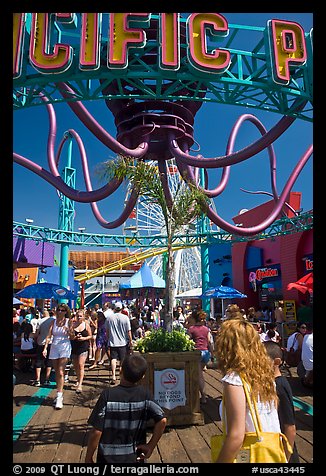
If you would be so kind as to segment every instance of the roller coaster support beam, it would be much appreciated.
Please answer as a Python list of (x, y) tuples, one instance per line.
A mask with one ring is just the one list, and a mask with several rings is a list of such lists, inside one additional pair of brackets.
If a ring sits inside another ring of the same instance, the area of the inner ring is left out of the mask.
[[(201, 253), (201, 265), (202, 287), (202, 293), (206, 292), (209, 287), (209, 275), (210, 277), (209, 268), (209, 245), (206, 243), (200, 245)], [(202, 214), (199, 220), (199, 230), (202, 235), (206, 235), (208, 231), (208, 219), (206, 215)], [(202, 308), (208, 315), (213, 311), (210, 305), (210, 301), (207, 297), (202, 300)], [(205, 180), (204, 177), (204, 169), (200, 169), (200, 186), (204, 187)]]
[[(167, 246), (167, 237), (162, 235), (148, 236), (133, 235), (129, 236), (121, 235), (111, 235), (70, 231), (59, 229), (51, 229), (47, 227), (13, 221), (13, 236), (17, 236), (44, 242), (65, 243), (76, 246), (92, 246), (110, 248), (114, 248), (118, 247), (123, 248), (158, 248)], [(304, 231), (313, 228), (313, 212), (309, 211), (292, 218), (284, 217), (276, 221), (267, 229), (263, 232), (259, 234), (247, 237), (238, 235), (233, 235), (224, 231), (216, 231), (205, 234), (198, 234), (175, 235), (173, 239), (173, 246), (199, 246), (203, 243), (214, 244), (229, 242), (233, 243), (238, 242), (267, 239), (275, 236), (279, 236)]]
[[(64, 195), (63, 194), (60, 198), (58, 224), (58, 228), (65, 231), (73, 231), (75, 210), (74, 209), (74, 202)], [(69, 261), (69, 243), (61, 243), (60, 258), (60, 285), (66, 288), (68, 287), (68, 275), (69, 269), (68, 265)], [(75, 188), (75, 182), (76, 170), (71, 167), (72, 155), (72, 139), (69, 134), (68, 139), (67, 164), (63, 171), (63, 181), (71, 187)], [(59, 302), (67, 302), (67, 299), (60, 299)]]

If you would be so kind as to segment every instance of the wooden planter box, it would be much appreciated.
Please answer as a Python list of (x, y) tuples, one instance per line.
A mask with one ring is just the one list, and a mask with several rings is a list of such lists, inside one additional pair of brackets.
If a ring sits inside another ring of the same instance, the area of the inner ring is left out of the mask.
[[(177, 352), (157, 352), (141, 354), (146, 360), (148, 364), (148, 369), (145, 376), (142, 380), (142, 384), (149, 388), (154, 397), (162, 407), (165, 413), (168, 426), (177, 425), (183, 425), (204, 424), (204, 416), (200, 409), (200, 400), (198, 378), (198, 365), (201, 355), (200, 351)], [(173, 405), (173, 408), (167, 408), (166, 405)], [(184, 398), (178, 398), (182, 393)], [(170, 373), (167, 369), (171, 369)]]

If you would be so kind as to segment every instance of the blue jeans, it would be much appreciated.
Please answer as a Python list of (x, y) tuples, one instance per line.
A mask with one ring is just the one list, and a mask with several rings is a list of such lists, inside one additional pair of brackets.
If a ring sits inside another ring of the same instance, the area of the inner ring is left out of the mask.
[(201, 362), (205, 364), (206, 365), (210, 360), (211, 359), (211, 355), (209, 351), (207, 350), (201, 350)]

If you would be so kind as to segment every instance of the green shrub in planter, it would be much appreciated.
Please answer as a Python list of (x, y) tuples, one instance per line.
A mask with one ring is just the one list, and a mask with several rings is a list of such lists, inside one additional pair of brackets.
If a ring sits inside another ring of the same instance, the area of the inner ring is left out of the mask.
[(195, 343), (190, 337), (184, 330), (173, 330), (169, 332), (162, 328), (150, 330), (145, 336), (137, 340), (135, 344), (134, 349), (142, 353), (155, 352), (182, 352), (195, 350)]

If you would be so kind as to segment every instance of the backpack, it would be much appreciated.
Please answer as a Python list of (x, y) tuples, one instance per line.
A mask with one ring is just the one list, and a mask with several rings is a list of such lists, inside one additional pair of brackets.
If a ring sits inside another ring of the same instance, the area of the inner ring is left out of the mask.
[(286, 351), (285, 359), (285, 363), (290, 367), (297, 367), (299, 363), (301, 360), (301, 349), (299, 348), (296, 350), (294, 350), (294, 345), (297, 338), (298, 333), (297, 332), (293, 341), (292, 345), (288, 351)]

